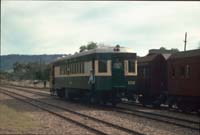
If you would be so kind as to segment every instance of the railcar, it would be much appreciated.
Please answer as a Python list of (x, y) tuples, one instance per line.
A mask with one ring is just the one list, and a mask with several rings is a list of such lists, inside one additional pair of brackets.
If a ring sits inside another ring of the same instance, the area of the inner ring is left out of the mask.
[(137, 94), (141, 96), (139, 96), (139, 101), (144, 105), (151, 105), (162, 93), (166, 93), (167, 89), (167, 62), (165, 58), (162, 54), (149, 54), (146, 56), (138, 58), (138, 69), (137, 88)]
[(51, 82), (50, 89), (52, 95), (56, 95), (63, 98), (70, 99), (74, 99), (78, 98), (82, 100), (91, 102), (92, 103), (100, 103), (98, 102), (106, 103), (110, 102), (114, 105), (120, 102), (122, 97), (132, 94), (136, 87), (137, 65), (136, 54), (129, 50), (129, 49), (117, 46), (115, 47), (104, 47), (90, 50), (86, 51), (70, 56), (65, 57), (55, 61), (51, 64), (52, 66), (50, 84)]
[(181, 109), (185, 111), (192, 111), (200, 109), (200, 49), (196, 50), (194, 50), (183, 52), (176, 53), (171, 56), (168, 61), (168, 96), (169, 94), (168, 103), (170, 107), (174, 104), (175, 104)]

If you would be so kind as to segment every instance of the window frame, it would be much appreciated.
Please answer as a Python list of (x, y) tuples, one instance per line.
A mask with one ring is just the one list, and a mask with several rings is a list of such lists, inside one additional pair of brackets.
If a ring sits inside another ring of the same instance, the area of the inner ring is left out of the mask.
[(111, 60), (107, 59), (109, 60), (106, 60), (106, 68), (107, 72), (99, 72), (99, 60), (95, 60), (95, 75), (98, 76), (111, 76), (112, 75), (111, 70)]
[(130, 60), (124, 60), (124, 70), (125, 74), (124, 72), (125, 76), (137, 76), (137, 60), (134, 59), (133, 62), (134, 60), (135, 72), (129, 72), (129, 68), (128, 70), (129, 66), (128, 64), (130, 63), (128, 61)]

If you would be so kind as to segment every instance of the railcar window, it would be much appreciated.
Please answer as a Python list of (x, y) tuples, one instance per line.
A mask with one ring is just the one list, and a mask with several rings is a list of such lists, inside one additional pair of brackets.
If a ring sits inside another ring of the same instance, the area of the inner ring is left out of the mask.
[(84, 73), (84, 64), (85, 63), (81, 62), (81, 73)]
[(82, 71), (82, 61), (80, 64), (80, 73), (84, 73)]
[(77, 70), (76, 72), (78, 75), (79, 71), (79, 63), (77, 63), (76, 66), (77, 66)]
[(61, 66), (60, 69), (60, 74), (63, 75), (63, 66)]
[(75, 72), (76, 67), (74, 66), (76, 66), (74, 62), (73, 65), (73, 75)]
[(58, 67), (54, 67), (54, 75), (56, 76), (60, 75), (60, 67), (56, 66)]
[(77, 71), (78, 75), (80, 72), (80, 67), (81, 69), (80, 64), (80, 63), (77, 64), (78, 72)]
[(74, 74), (76, 74), (76, 63), (74, 63)]
[(76, 63), (76, 72), (78, 75), (79, 71), (79, 63)]
[(71, 64), (69, 64), (68, 66), (69, 72), (69, 76), (71, 73)]
[(76, 75), (78, 71), (77, 67), (77, 63), (75, 63), (75, 73)]
[(86, 62), (84, 62), (84, 73), (90, 73), (90, 72), (92, 69), (92, 62), (90, 61)]
[(135, 62), (133, 60), (129, 60), (128, 63), (128, 72), (132, 72), (130, 73), (135, 72)]
[(63, 76), (65, 73), (65, 69), (66, 69), (64, 64), (63, 67)]
[(99, 65), (98, 69), (99, 67), (99, 72), (102, 73), (103, 72), (107, 72), (107, 61), (105, 60), (99, 60), (99, 62), (98, 67)]
[(67, 64), (66, 69), (66, 74), (69, 75), (69, 70), (70, 72), (69, 68), (69, 64)]
[(74, 70), (73, 65), (75, 64), (71, 63), (71, 74), (73, 74), (73, 68)]

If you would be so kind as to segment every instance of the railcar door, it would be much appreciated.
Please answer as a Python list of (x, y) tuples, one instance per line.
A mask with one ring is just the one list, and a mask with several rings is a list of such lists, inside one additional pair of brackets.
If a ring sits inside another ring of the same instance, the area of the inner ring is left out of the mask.
[(124, 68), (124, 63), (123, 59), (118, 58), (114, 58), (112, 61), (112, 87), (115, 88), (123, 88), (125, 87), (125, 83)]

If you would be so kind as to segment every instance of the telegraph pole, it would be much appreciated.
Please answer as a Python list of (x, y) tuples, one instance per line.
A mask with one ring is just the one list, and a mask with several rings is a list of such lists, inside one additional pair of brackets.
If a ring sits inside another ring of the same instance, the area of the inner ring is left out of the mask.
[(187, 32), (185, 32), (185, 36), (184, 45), (184, 51), (186, 51), (187, 39)]

